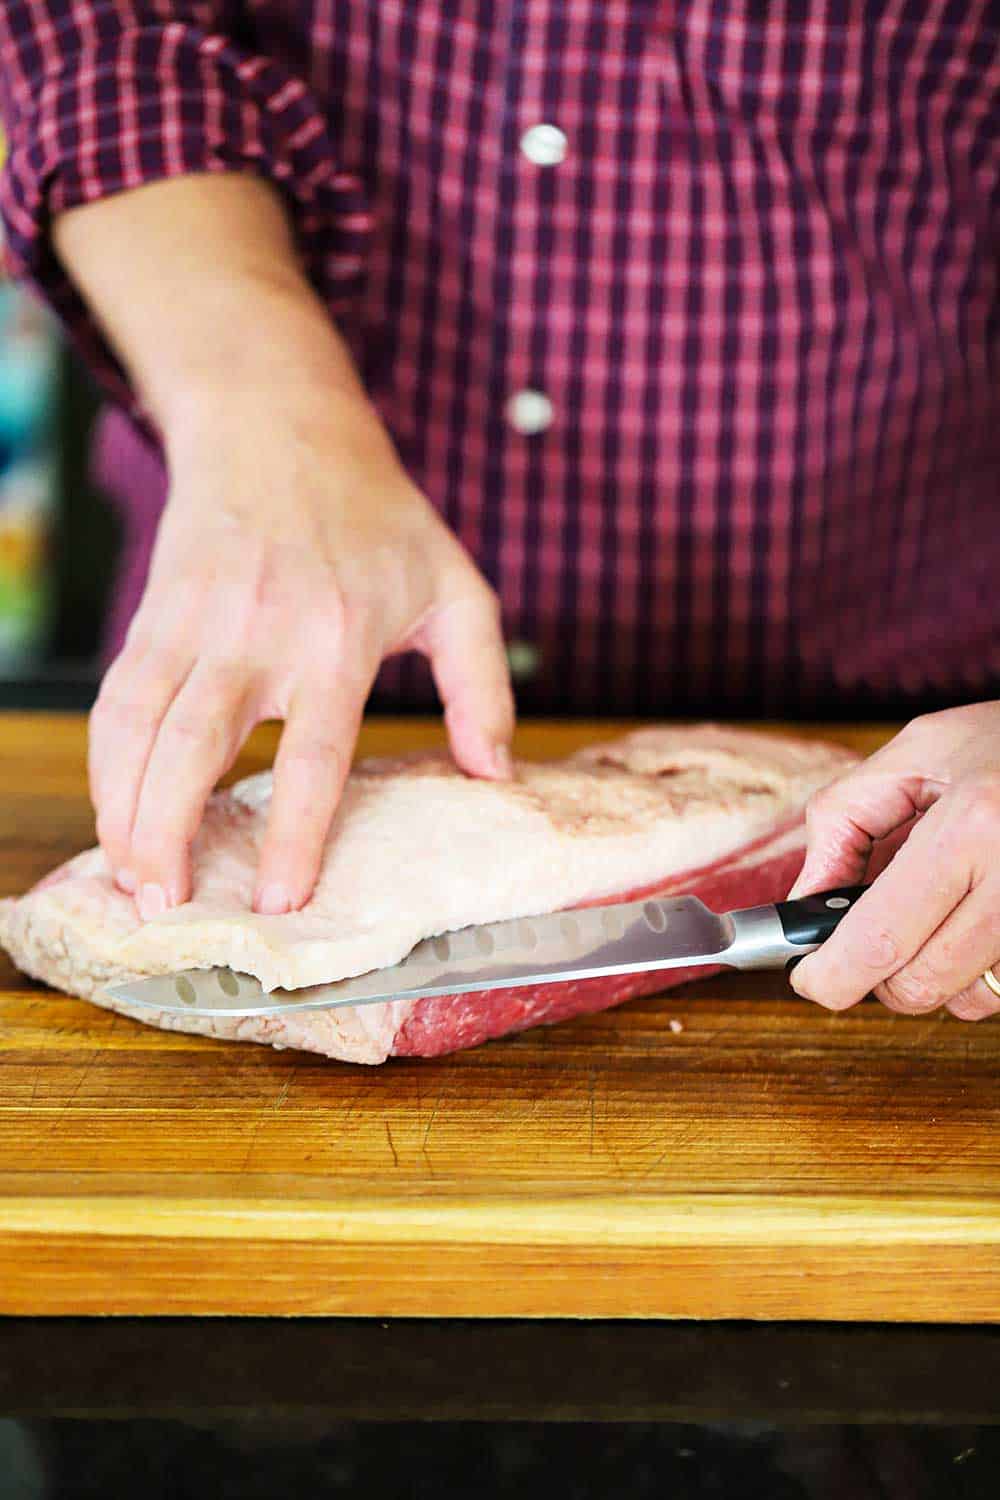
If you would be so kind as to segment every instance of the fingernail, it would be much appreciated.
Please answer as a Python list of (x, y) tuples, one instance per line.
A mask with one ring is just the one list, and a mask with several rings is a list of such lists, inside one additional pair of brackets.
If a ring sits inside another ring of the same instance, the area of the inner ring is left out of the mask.
[(254, 906), (258, 914), (271, 915), (287, 914), (291, 906), (290, 896), (286, 888), (278, 883), (269, 883), (262, 887), (255, 899)]
[(807, 963), (804, 959), (792, 969), (788, 976), (790, 985), (800, 997), (812, 1000), (814, 996), (811, 989), (810, 978), (811, 971), (808, 967)]
[(134, 895), (137, 885), (137, 881), (134, 872), (127, 868), (123, 868), (118, 870), (115, 876), (115, 880), (118, 887), (124, 892), (130, 895)]
[(494, 763), (496, 774), (504, 779), (510, 779), (513, 774), (513, 763), (510, 750), (505, 744), (494, 747)]
[(164, 914), (168, 907), (166, 892), (159, 884), (146, 883), (142, 886), (137, 897), (137, 904), (139, 912), (142, 918), (147, 921)]

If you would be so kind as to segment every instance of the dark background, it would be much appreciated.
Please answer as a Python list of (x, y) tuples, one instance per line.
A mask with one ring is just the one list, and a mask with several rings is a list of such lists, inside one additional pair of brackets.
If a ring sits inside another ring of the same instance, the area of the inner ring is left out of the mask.
[(91, 481), (89, 470), (90, 433), (98, 408), (98, 396), (72, 355), (63, 354), (58, 392), (60, 448), (59, 477), (59, 523), (54, 541), (52, 561), (57, 582), (57, 606), (50, 649), (50, 670), (57, 675), (60, 663), (68, 664), (72, 672), (89, 669), (91, 677), (96, 675), (95, 659), (99, 648), (100, 630), (120, 543), (120, 527), (109, 500)]
[(641, 1323), (128, 1318), (124, 1319), (0, 1319), (0, 1500), (68, 1500), (141, 1495), (144, 1500), (345, 1495), (493, 1500), (511, 1496), (654, 1500), (986, 1500), (1000, 1492), (1000, 1329), (916, 1326)]
[(74, 356), (62, 347), (55, 391), (52, 430), (56, 462), (55, 511), (49, 544), (48, 567), (54, 586), (54, 605), (41, 659), (27, 661), (23, 667), (0, 667), (0, 707), (86, 707), (94, 695), (99, 673), (98, 662), (104, 614), (121, 542), (121, 530), (112, 503), (92, 481), (89, 470), (90, 435), (99, 404), (96, 391)]

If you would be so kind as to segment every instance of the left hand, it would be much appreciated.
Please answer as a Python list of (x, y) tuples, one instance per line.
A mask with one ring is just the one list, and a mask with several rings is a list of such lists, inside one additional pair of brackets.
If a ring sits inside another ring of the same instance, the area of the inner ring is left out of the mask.
[(808, 849), (803, 868), (791, 896), (862, 882), (883, 865), (887, 848), (899, 841), (899, 848), (868, 890), (822, 947), (799, 963), (789, 976), (796, 992), (833, 1010), (847, 1009), (871, 992), (892, 1011), (922, 1015), (944, 1006), (960, 1019), (979, 1020), (1000, 1012), (1000, 1002), (981, 977), (988, 967), (1000, 968), (1000, 702), (988, 702), (928, 715), (914, 720), (884, 748), (817, 794), (807, 809)]

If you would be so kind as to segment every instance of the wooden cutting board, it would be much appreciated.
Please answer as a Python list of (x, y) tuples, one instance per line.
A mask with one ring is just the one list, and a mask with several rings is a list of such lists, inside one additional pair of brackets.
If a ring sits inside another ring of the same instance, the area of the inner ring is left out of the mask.
[[(965, 1025), (945, 1015), (901, 1020), (870, 1002), (836, 1017), (791, 996), (780, 976), (730, 976), (438, 1061), (400, 1061), (372, 1070), (259, 1047), (166, 1034), (26, 983), (0, 956), (0, 1313), (291, 1314), (994, 1320), (1000, 1317), (1000, 1024)], [(71, 717), (0, 717), (0, 890), (16, 893), (93, 838), (84, 777), (84, 723)], [(520, 730), (520, 753), (552, 756), (616, 729), (607, 725), (531, 725)], [(382, 722), (365, 727), (363, 750), (384, 751), (438, 740), (431, 722)], [(870, 751), (889, 729), (832, 730), (830, 736)], [(263, 731), (240, 768), (264, 764), (275, 741)]]

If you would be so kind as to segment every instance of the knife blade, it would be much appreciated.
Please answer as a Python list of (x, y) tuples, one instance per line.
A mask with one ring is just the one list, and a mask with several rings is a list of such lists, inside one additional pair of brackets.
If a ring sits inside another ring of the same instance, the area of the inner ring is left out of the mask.
[(780, 968), (818, 947), (861, 896), (866, 887), (848, 887), (786, 902), (716, 914), (695, 897), (656, 898), (572, 910), (475, 926), (432, 937), (418, 944), (399, 964), (335, 982), (301, 989), (265, 991), (257, 979), (227, 968), (191, 969), (176, 973), (134, 978), (105, 988), (107, 998), (163, 1013), (223, 1017), (260, 1017), (584, 979), (673, 968), (722, 965), (742, 969)]

